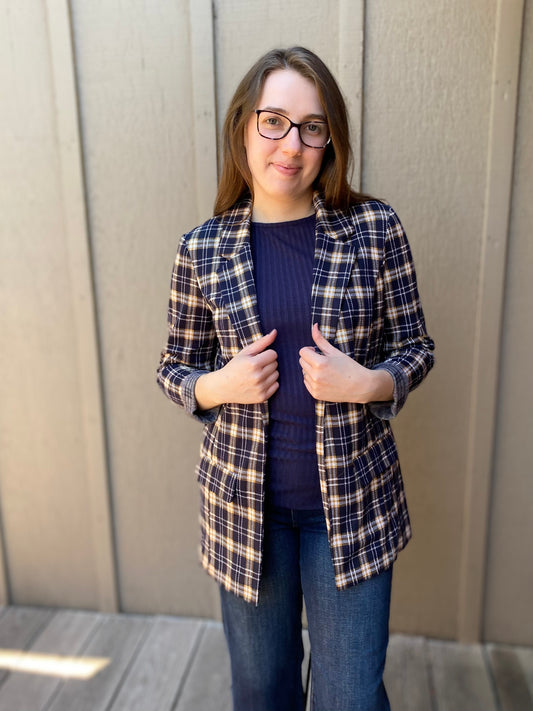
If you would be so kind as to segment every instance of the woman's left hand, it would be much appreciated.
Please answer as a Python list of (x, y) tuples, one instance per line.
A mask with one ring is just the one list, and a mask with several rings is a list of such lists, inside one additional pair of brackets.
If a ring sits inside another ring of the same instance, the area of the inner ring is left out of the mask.
[(300, 350), (300, 365), (303, 371), (304, 383), (308, 391), (315, 399), (333, 402), (342, 402), (365, 403), (376, 401), (392, 401), (394, 384), (391, 374), (384, 370), (374, 370), (366, 368), (341, 351), (330, 344), (324, 337), (315, 322), (312, 329), (312, 338), (320, 352), (310, 345)]

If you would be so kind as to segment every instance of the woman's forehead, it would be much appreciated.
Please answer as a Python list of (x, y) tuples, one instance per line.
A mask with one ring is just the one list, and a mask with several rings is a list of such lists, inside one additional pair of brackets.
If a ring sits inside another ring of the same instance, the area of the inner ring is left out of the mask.
[(323, 116), (324, 112), (315, 84), (309, 79), (292, 69), (281, 69), (274, 71), (267, 76), (259, 100), (258, 108), (266, 108), (290, 115), (297, 113), (300, 118), (308, 116), (313, 117)]

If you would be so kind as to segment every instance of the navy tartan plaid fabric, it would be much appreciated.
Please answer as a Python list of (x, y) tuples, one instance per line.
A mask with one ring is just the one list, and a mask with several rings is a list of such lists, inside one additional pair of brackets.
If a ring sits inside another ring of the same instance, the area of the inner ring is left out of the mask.
[[(345, 212), (326, 210), (318, 193), (313, 198), (317, 219), (310, 328), (315, 321), (332, 344), (367, 367), (387, 369), (394, 379), (394, 401), (366, 405), (316, 401), (316, 441), (322, 495), (337, 586), (340, 590), (388, 569), (412, 535), (396, 448), (389, 421), (401, 409), (409, 392), (421, 382), (433, 365), (434, 342), (427, 335), (410, 249), (401, 223), (392, 208), (379, 201), (368, 201)], [(206, 412), (198, 411), (194, 395), (195, 382), (203, 373), (222, 367), (245, 346), (261, 337), (250, 245), (251, 202), (244, 201), (222, 215), (213, 218), (181, 238), (173, 271), (168, 317), (169, 336), (158, 370), (158, 382), (167, 396), (204, 424), (204, 435), (197, 472), (201, 490), (201, 562), (208, 573), (229, 590), (251, 602), (257, 602), (261, 568), (263, 528), (264, 482), (268, 404), (244, 405), (230, 403)]]

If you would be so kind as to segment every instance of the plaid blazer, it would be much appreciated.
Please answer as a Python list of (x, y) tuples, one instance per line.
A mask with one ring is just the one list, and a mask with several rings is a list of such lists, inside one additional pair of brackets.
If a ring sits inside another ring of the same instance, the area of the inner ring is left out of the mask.
[[(412, 535), (396, 448), (389, 421), (402, 407), (409, 391), (419, 384), (433, 365), (433, 342), (427, 335), (409, 246), (403, 228), (393, 209), (379, 201), (369, 201), (345, 211), (326, 210), (319, 195), (315, 193), (316, 227), (315, 259), (309, 327), (317, 321), (323, 334), (332, 344), (367, 367), (386, 369), (394, 379), (394, 399), (388, 403), (357, 404), (316, 401), (316, 443), (322, 496), (337, 587), (341, 590), (388, 568)], [(246, 200), (225, 213), (211, 219), (182, 237), (173, 271), (168, 315), (169, 337), (158, 368), (158, 382), (166, 395), (205, 425), (197, 473), (201, 491), (201, 563), (208, 573), (227, 589), (249, 601), (257, 603), (262, 559), (264, 487), (268, 403), (248, 405), (230, 403), (206, 412), (198, 411), (194, 393), (196, 380), (207, 371), (220, 368), (247, 345), (262, 336), (258, 312), (250, 244), (251, 202)]]

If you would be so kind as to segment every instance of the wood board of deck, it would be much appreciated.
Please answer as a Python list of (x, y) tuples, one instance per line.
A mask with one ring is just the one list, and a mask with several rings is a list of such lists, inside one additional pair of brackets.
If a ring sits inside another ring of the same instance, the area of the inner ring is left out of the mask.
[[(230, 665), (221, 624), (214, 621), (163, 616), (112, 615), (80, 611), (17, 607), (0, 608), (0, 657), (10, 649), (19, 660), (36, 655), (52, 655), (60, 659), (105, 659), (106, 665), (89, 679), (75, 679), (58, 675), (12, 670), (0, 667), (0, 711), (73, 711), (169, 711), (231, 711)], [(393, 711), (533, 711), (533, 648), (504, 645), (465, 644), (402, 635), (391, 635), (385, 672), (385, 681)], [(305, 655), (301, 679), (308, 680), (311, 653), (308, 636), (304, 630)]]

